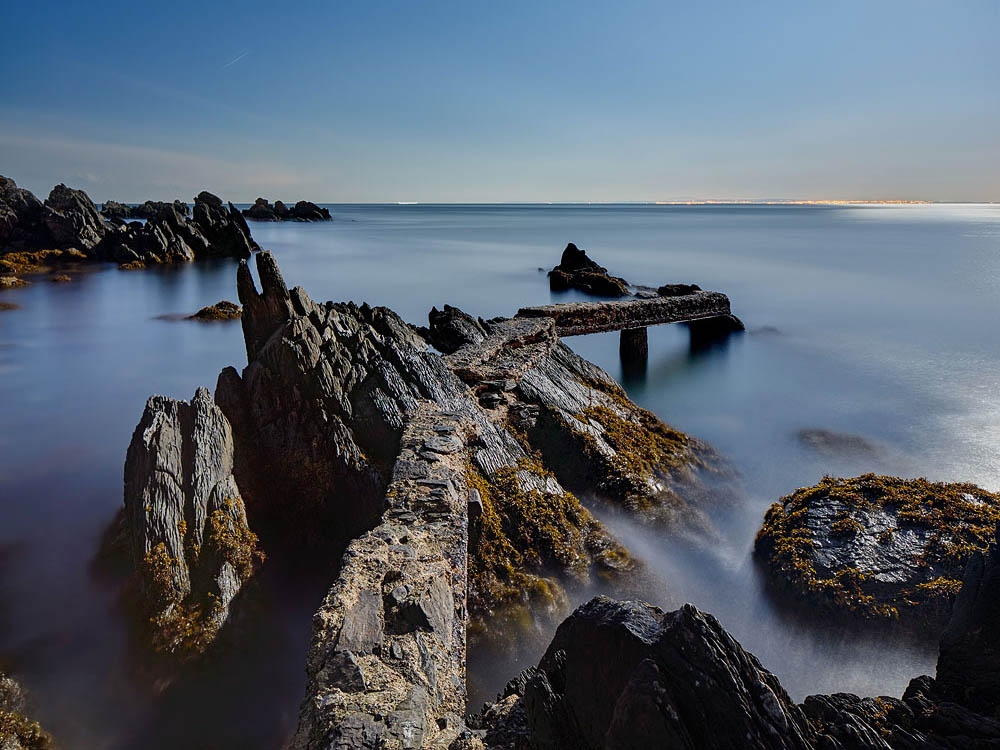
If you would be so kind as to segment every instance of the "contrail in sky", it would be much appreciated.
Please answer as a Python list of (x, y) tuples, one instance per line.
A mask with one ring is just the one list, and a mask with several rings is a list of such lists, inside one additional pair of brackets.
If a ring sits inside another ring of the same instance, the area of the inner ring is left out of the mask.
[(245, 57), (248, 53), (248, 51), (244, 51), (239, 55), (229, 62), (222, 66), (222, 69), (228, 68)]

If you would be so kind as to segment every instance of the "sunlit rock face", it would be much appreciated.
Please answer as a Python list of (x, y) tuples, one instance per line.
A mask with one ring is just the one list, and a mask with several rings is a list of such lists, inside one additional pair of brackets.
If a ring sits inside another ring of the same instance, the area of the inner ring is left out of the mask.
[(966, 564), (973, 552), (989, 547), (996, 523), (1000, 520), (1000, 497), (973, 485), (932, 483), (922, 479), (906, 480), (869, 474), (851, 479), (826, 478), (814, 486), (798, 490), (770, 508), (756, 540), (756, 551), (778, 588), (791, 593), (794, 600), (858, 618), (931, 625), (939, 629), (947, 622)]

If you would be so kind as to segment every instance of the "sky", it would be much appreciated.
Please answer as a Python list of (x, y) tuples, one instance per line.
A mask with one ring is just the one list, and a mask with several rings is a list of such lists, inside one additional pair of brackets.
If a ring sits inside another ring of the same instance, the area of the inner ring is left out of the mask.
[(58, 181), (86, 190), (95, 201), (191, 198), (203, 188), (240, 203), (257, 198), (343, 202), (644, 201), (702, 199), (897, 199), (1000, 201), (1000, 2), (894, 2), (680, 2), (625, 0), (614, 2), (340, 2), (140, 3), (35, 0), (5, 5), (0, 26), (0, 172), (43, 197)]

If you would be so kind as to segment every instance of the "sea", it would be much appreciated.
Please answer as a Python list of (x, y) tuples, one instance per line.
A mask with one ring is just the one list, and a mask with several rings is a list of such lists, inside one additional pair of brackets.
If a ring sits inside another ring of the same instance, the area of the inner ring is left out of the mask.
[[(330, 223), (252, 223), (254, 239), (274, 253), (289, 286), (301, 285), (316, 300), (351, 300), (390, 307), (411, 323), (426, 324), (429, 308), (449, 303), (482, 318), (514, 314), (518, 307), (583, 299), (577, 292), (552, 293), (545, 275), (572, 241), (615, 274), (637, 284), (692, 283), (727, 294), (747, 330), (714, 347), (693, 349), (682, 325), (651, 328), (645, 372), (622, 371), (616, 333), (570, 338), (565, 343), (621, 381), (632, 398), (666, 422), (711, 444), (732, 466), (735, 501), (719, 519), (719, 543), (692, 552), (661, 531), (609, 516), (604, 520), (656, 576), (645, 598), (668, 610), (687, 601), (712, 614), (780, 680), (795, 700), (820, 691), (899, 696), (911, 677), (934, 671), (934, 646), (801, 622), (771, 599), (752, 556), (753, 538), (770, 503), (821, 478), (874, 472), (1000, 487), (1000, 205), (330, 205)], [(20, 309), (0, 313), (0, 668), (17, 676), (33, 696), (35, 714), (65, 747), (110, 748), (156, 747), (275, 748), (294, 728), (304, 688), (310, 618), (330, 582), (299, 577), (269, 582), (269, 600), (254, 638), (238, 659), (201, 666), (183, 685), (165, 689), (138, 676), (117, 586), (95, 561), (102, 537), (122, 503), (124, 455), (149, 394), (189, 399), (199, 385), (213, 388), (220, 369), (247, 364), (239, 323), (201, 323), (179, 319), (221, 299), (236, 300), (236, 262), (222, 260), (135, 272), (97, 266), (74, 274), (71, 284), (38, 279), (28, 288), (0, 293)], [(469, 654), (470, 708), (474, 709), (541, 654), (552, 632), (538, 632), (499, 655)]]

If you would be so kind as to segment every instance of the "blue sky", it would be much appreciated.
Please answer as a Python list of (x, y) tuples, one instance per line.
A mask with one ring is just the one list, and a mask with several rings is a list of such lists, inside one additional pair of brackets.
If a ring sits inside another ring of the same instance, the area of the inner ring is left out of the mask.
[(42, 195), (59, 181), (86, 189), (95, 200), (190, 197), (205, 187), (239, 202), (258, 197), (328, 201), (544, 201), (802, 198), (1000, 200), (1000, 2), (689, 3), (383, 2), (99, 3), (36, 1), (6, 5), (0, 32), (0, 172)]

